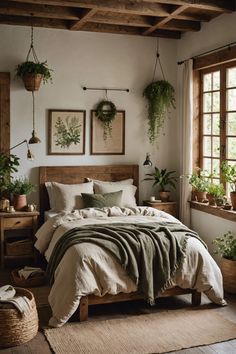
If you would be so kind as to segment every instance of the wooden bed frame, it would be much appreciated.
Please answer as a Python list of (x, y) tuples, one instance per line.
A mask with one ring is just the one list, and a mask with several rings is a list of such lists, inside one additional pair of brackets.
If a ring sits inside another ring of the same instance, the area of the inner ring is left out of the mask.
[[(44, 216), (44, 212), (50, 209), (49, 204), (48, 194), (45, 186), (45, 182), (50, 182), (54, 181), (59, 183), (72, 184), (80, 183), (84, 182), (86, 177), (106, 181), (117, 181), (130, 178), (133, 178), (134, 183), (137, 187), (136, 197), (137, 203), (139, 203), (138, 194), (139, 172), (138, 165), (95, 165), (93, 166), (90, 165), (86, 166), (47, 166), (39, 167), (39, 179), (40, 201), (40, 209), (41, 221), (43, 221)], [(80, 321), (84, 321), (88, 319), (88, 309), (89, 305), (102, 304), (141, 299), (143, 298), (138, 292), (128, 293), (129, 294), (122, 293), (115, 295), (110, 295), (108, 294), (102, 297), (91, 295), (81, 297), (79, 309)], [(161, 297), (166, 297), (185, 294), (191, 294), (192, 298), (192, 306), (198, 306), (201, 302), (201, 293), (200, 293), (193, 289), (182, 289), (178, 287), (171, 287), (161, 294)]]

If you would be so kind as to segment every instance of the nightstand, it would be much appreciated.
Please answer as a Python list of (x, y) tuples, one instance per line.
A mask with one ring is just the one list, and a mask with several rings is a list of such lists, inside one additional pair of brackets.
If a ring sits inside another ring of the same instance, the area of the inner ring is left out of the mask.
[(147, 200), (143, 202), (143, 205), (146, 206), (152, 207), (159, 210), (163, 211), (170, 214), (171, 215), (177, 218), (177, 203), (175, 202), (154, 202), (156, 201), (152, 202)]
[(4, 268), (6, 261), (10, 266), (10, 263), (14, 263), (15, 266), (18, 263), (23, 264), (27, 261), (32, 260), (30, 261), (34, 263), (35, 254), (33, 248), (35, 234), (38, 226), (38, 220), (39, 212), (36, 211), (32, 212), (13, 212), (15, 213), (0, 212), (0, 236), (1, 258), (1, 268)]

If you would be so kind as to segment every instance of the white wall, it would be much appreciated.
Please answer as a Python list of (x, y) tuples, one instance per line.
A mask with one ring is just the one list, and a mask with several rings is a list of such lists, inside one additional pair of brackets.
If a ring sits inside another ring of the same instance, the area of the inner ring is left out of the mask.
[[(186, 59), (202, 53), (230, 43), (235, 41), (236, 17), (236, 12), (228, 15), (223, 15), (213, 20), (209, 23), (203, 24), (200, 32), (185, 34), (178, 44), (178, 61)], [(192, 228), (196, 230), (209, 246), (210, 251), (212, 251), (212, 240), (216, 237), (230, 230), (232, 231), (236, 231), (236, 223), (228, 221), (224, 219), (213, 216), (209, 214), (194, 210), (192, 210), (191, 213)], [(179, 104), (181, 105), (182, 82), (181, 77), (181, 68), (178, 69), (178, 90)], [(179, 105), (178, 113), (179, 117), (178, 121), (181, 122), (181, 110)]]
[[(144, 171), (142, 165), (146, 152), (150, 152), (154, 165), (165, 168), (178, 170), (177, 153), (176, 147), (178, 138), (176, 132), (177, 125), (176, 112), (173, 112), (172, 120), (167, 120), (165, 128), (166, 135), (160, 138), (159, 149), (149, 144), (146, 133), (147, 127), (145, 100), (142, 96), (143, 89), (152, 79), (155, 58), (156, 40), (152, 38), (133, 36), (116, 35), (35, 28), (34, 35), (34, 43), (36, 52), (40, 61), (47, 60), (49, 67), (53, 68), (53, 84), (44, 85), (35, 95), (36, 105), (36, 131), (43, 143), (31, 146), (35, 157), (35, 162), (28, 162), (25, 158), (25, 147), (21, 146), (13, 151), (22, 159), (19, 174), (29, 175), (33, 182), (37, 183), (38, 173), (37, 167), (41, 165), (75, 165), (121, 163), (127, 163), (140, 164), (140, 179), (144, 178)], [(22, 83), (14, 78), (15, 66), (25, 60), (30, 44), (30, 27), (6, 26), (0, 25), (0, 71), (11, 71), (11, 146), (31, 136), (32, 124), (32, 100), (31, 93), (25, 90)], [(96, 87), (104, 87), (129, 88), (131, 93), (119, 92), (108, 92), (108, 98), (114, 102), (118, 109), (126, 110), (126, 152), (124, 156), (93, 156), (89, 155), (90, 138), (90, 109), (95, 108), (97, 102), (104, 97), (102, 92), (96, 91), (83, 91), (81, 86)], [(81, 156), (47, 156), (47, 131), (48, 109), (86, 109), (86, 154)], [(175, 88), (177, 67), (176, 63), (177, 41), (164, 39), (159, 41), (162, 64), (167, 78)], [(140, 182), (140, 201), (152, 194), (150, 182)], [(157, 78), (161, 78), (159, 69)], [(35, 194), (31, 198), (38, 199)]]

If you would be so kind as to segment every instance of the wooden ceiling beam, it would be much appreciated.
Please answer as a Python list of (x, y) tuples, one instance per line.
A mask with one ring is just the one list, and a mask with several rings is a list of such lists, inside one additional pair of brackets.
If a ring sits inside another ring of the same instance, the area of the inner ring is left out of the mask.
[[(61, 29), (69, 29), (68, 22), (64, 20), (52, 19), (33, 18), (33, 25), (36, 27), (54, 28)], [(0, 15), (0, 24), (18, 25), (27, 26), (31, 26), (32, 24), (32, 19), (28, 17), (12, 16), (10, 16)]]
[[(235, 11), (236, 7), (235, 2), (234, 0), (161, 0), (157, 2), (163, 4), (178, 5), (180, 6), (184, 5), (188, 5), (192, 7), (193, 8), (201, 9), (213, 11), (224, 12), (230, 12)], [(145, 3), (156, 3), (156, 0), (141, 0)]]
[(123, 0), (116, 1), (118, 0), (81, 0), (83, 1), (73, 0), (9, 0), (9, 2), (16, 3), (20, 3), (24, 1), (24, 3), (38, 4), (70, 7), (85, 8), (89, 9), (94, 8), (98, 10), (105, 11), (109, 11), (118, 13), (131, 14), (141, 15), (154, 16), (164, 17), (170, 14), (167, 10), (168, 6), (162, 4), (156, 3), (144, 3), (143, 1), (135, 0), (131, 1)]
[(73, 30), (78, 30), (82, 28), (86, 22), (90, 20), (97, 11), (97, 9), (88, 9), (90, 10), (85, 10), (84, 14), (82, 16), (79, 21), (75, 21), (71, 26), (70, 29)]
[(0, 15), (17, 16), (39, 17), (46, 18), (50, 18), (74, 20), (79, 20), (79, 9), (62, 7), (58, 6), (57, 7), (49, 5), (36, 5), (21, 3), (15, 3), (8, 1), (0, 1)]
[(90, 22), (97, 23), (111, 24), (128, 26), (141, 27), (150, 27), (152, 26), (150, 17), (144, 16), (133, 15), (117, 14), (110, 12), (105, 12), (103, 13), (98, 13), (90, 19)]
[(198, 31), (201, 29), (201, 25), (200, 22), (185, 21), (173, 19), (167, 23), (162, 27), (161, 27), (162, 29), (175, 30), (183, 32), (190, 31)]

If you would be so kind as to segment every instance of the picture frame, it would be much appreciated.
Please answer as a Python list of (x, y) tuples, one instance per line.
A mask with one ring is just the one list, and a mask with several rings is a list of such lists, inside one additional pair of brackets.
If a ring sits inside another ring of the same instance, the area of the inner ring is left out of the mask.
[(96, 114), (96, 110), (91, 110), (91, 123), (90, 146), (90, 155), (125, 155), (125, 110), (118, 110), (114, 119), (111, 123), (111, 130), (109, 134), (108, 133), (104, 140), (104, 130), (102, 122), (97, 118)]
[(86, 119), (86, 110), (73, 110), (49, 109), (48, 130), (48, 155), (81, 155), (85, 154), (85, 141)]

